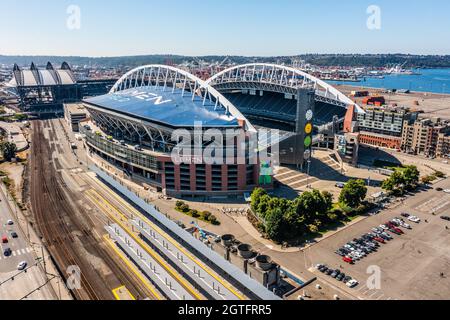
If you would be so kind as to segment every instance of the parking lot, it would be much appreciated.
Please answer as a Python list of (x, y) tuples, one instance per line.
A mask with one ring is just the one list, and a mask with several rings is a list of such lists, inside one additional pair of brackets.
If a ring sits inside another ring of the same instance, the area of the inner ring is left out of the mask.
[[(450, 232), (450, 223), (440, 218), (444, 215), (450, 215), (450, 195), (434, 190), (430, 190), (409, 198), (400, 207), (390, 210), (386, 210), (377, 215), (366, 219), (342, 231), (310, 248), (306, 253), (307, 261), (311, 266), (310, 270), (320, 278), (346, 291), (358, 299), (383, 300), (424, 299), (434, 299), (445, 300), (450, 299)], [(414, 215), (422, 219), (419, 224), (405, 220), (411, 225), (412, 230), (403, 229), (404, 235), (393, 235), (393, 240), (381, 245), (377, 251), (358, 261), (353, 265), (345, 263), (340, 256), (335, 253), (338, 248), (366, 233), (373, 232), (372, 228), (377, 227), (406, 212)], [(359, 285), (352, 289), (347, 288), (345, 284), (329, 277), (312, 267), (320, 263), (339, 270), (359, 281)], [(380, 289), (372, 289), (371, 284), (367, 285), (367, 281), (372, 274), (367, 273), (368, 269), (373, 266), (378, 267), (381, 272)], [(450, 185), (450, 181), (445, 181), (440, 184), (444, 188)]]

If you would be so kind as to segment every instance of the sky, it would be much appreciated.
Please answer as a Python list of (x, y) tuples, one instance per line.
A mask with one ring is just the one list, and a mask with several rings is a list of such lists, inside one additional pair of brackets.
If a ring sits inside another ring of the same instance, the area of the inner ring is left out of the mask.
[[(0, 55), (41, 55), (112, 56), (158, 54), (205, 55), (281, 56), (309, 53), (400, 53), (423, 54), (450, 54), (450, 1), (445, 0), (254, 0), (44, 0), (0, 0), (1, 15), (0, 24)], [(378, 6), (380, 14), (366, 12), (371, 5)], [(366, 26), (369, 19), (371, 28)]]

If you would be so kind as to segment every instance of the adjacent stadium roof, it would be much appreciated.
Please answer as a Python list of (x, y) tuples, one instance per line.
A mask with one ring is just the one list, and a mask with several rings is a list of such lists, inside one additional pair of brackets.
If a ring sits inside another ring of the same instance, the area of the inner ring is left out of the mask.
[(119, 91), (96, 97), (85, 99), (83, 102), (91, 106), (125, 115), (139, 118), (145, 121), (154, 122), (167, 125), (171, 127), (193, 127), (196, 122), (201, 122), (203, 127), (239, 127), (238, 119), (232, 115), (227, 109), (219, 106), (209, 99), (204, 99), (197, 95), (193, 95), (186, 92), (179, 88), (166, 88), (162, 86), (142, 86)]
[(55, 69), (49, 61), (45, 69), (38, 69), (33, 62), (29, 70), (25, 70), (21, 69), (18, 65), (15, 65), (13, 71), (13, 77), (8, 86), (17, 87), (27, 87), (46, 86), (67, 85), (71, 85), (76, 84), (76, 80), (74, 75), (69, 65), (64, 62), (61, 67), (61, 69)]

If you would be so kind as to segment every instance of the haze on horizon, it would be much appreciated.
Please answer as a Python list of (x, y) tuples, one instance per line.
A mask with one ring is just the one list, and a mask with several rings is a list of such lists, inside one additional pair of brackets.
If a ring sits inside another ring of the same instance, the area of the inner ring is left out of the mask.
[[(13, 1), (0, 0), (5, 13), (0, 21), (0, 55), (41, 55), (97, 57), (128, 56), (154, 54), (169, 54), (194, 56), (219, 55), (268, 56), (285, 56), (309, 53), (388, 53), (433, 54), (439, 55), (450, 54), (450, 21), (448, 17), (450, 2), (446, 0), (393, 0), (350, 0), (344, 1), (323, 0), (319, 2), (291, 0), (264, 1), (258, 0), (229, 0), (225, 1), (199, 0), (174, 0), (169, 2), (162, 0), (140, 1), (75, 0)], [(367, 22), (371, 15), (367, 10), (373, 4), (380, 9), (380, 29), (368, 29)], [(80, 10), (79, 28), (69, 28), (68, 23), (73, 26), (76, 13), (71, 5)]]

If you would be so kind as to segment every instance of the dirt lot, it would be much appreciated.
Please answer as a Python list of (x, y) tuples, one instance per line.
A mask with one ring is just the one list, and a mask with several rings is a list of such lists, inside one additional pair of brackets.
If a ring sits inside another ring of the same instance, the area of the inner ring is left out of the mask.
[[(450, 299), (450, 250), (448, 246), (450, 242), (450, 231), (445, 226), (450, 228), (450, 224), (439, 218), (441, 214), (448, 214), (450, 207), (450, 196), (433, 191), (423, 192), (406, 201), (404, 205), (395, 209), (385, 211), (379, 215), (362, 221), (312, 247), (307, 253), (308, 261), (312, 266), (322, 262), (333, 268), (339, 268), (349, 275), (358, 280), (361, 284), (355, 289), (346, 289), (344, 285), (329, 277), (323, 275), (317, 271), (313, 271), (318, 277), (330, 282), (361, 299), (385, 300), (422, 299), (432, 299), (445, 300)], [(381, 246), (377, 252), (351, 266), (342, 262), (341, 258), (334, 253), (338, 248), (354, 238), (358, 237), (390, 219), (399, 216), (403, 212), (408, 212), (419, 216), (423, 221), (419, 224), (411, 223), (414, 230), (407, 230), (403, 236), (394, 236), (394, 239), (387, 244)], [(370, 266), (379, 266), (381, 273), (381, 289), (368, 289), (366, 282), (370, 275), (366, 272)], [(449, 186), (450, 182), (446, 180), (438, 185), (445, 188)], [(437, 208), (437, 215), (433, 216), (431, 212)]]
[[(424, 117), (439, 117), (445, 119), (450, 119), (450, 95), (446, 94), (425, 93), (417, 92), (413, 92), (409, 94), (385, 94), (382, 89), (366, 88), (342, 85), (336, 87), (345, 94), (350, 95), (351, 91), (360, 90), (366, 90), (373, 94), (383, 95), (389, 105), (396, 103), (399, 106), (405, 106), (414, 109), (422, 110), (425, 112)], [(351, 98), (357, 101), (357, 103), (362, 104), (363, 98)], [(418, 107), (415, 103), (415, 100), (419, 102)]]

